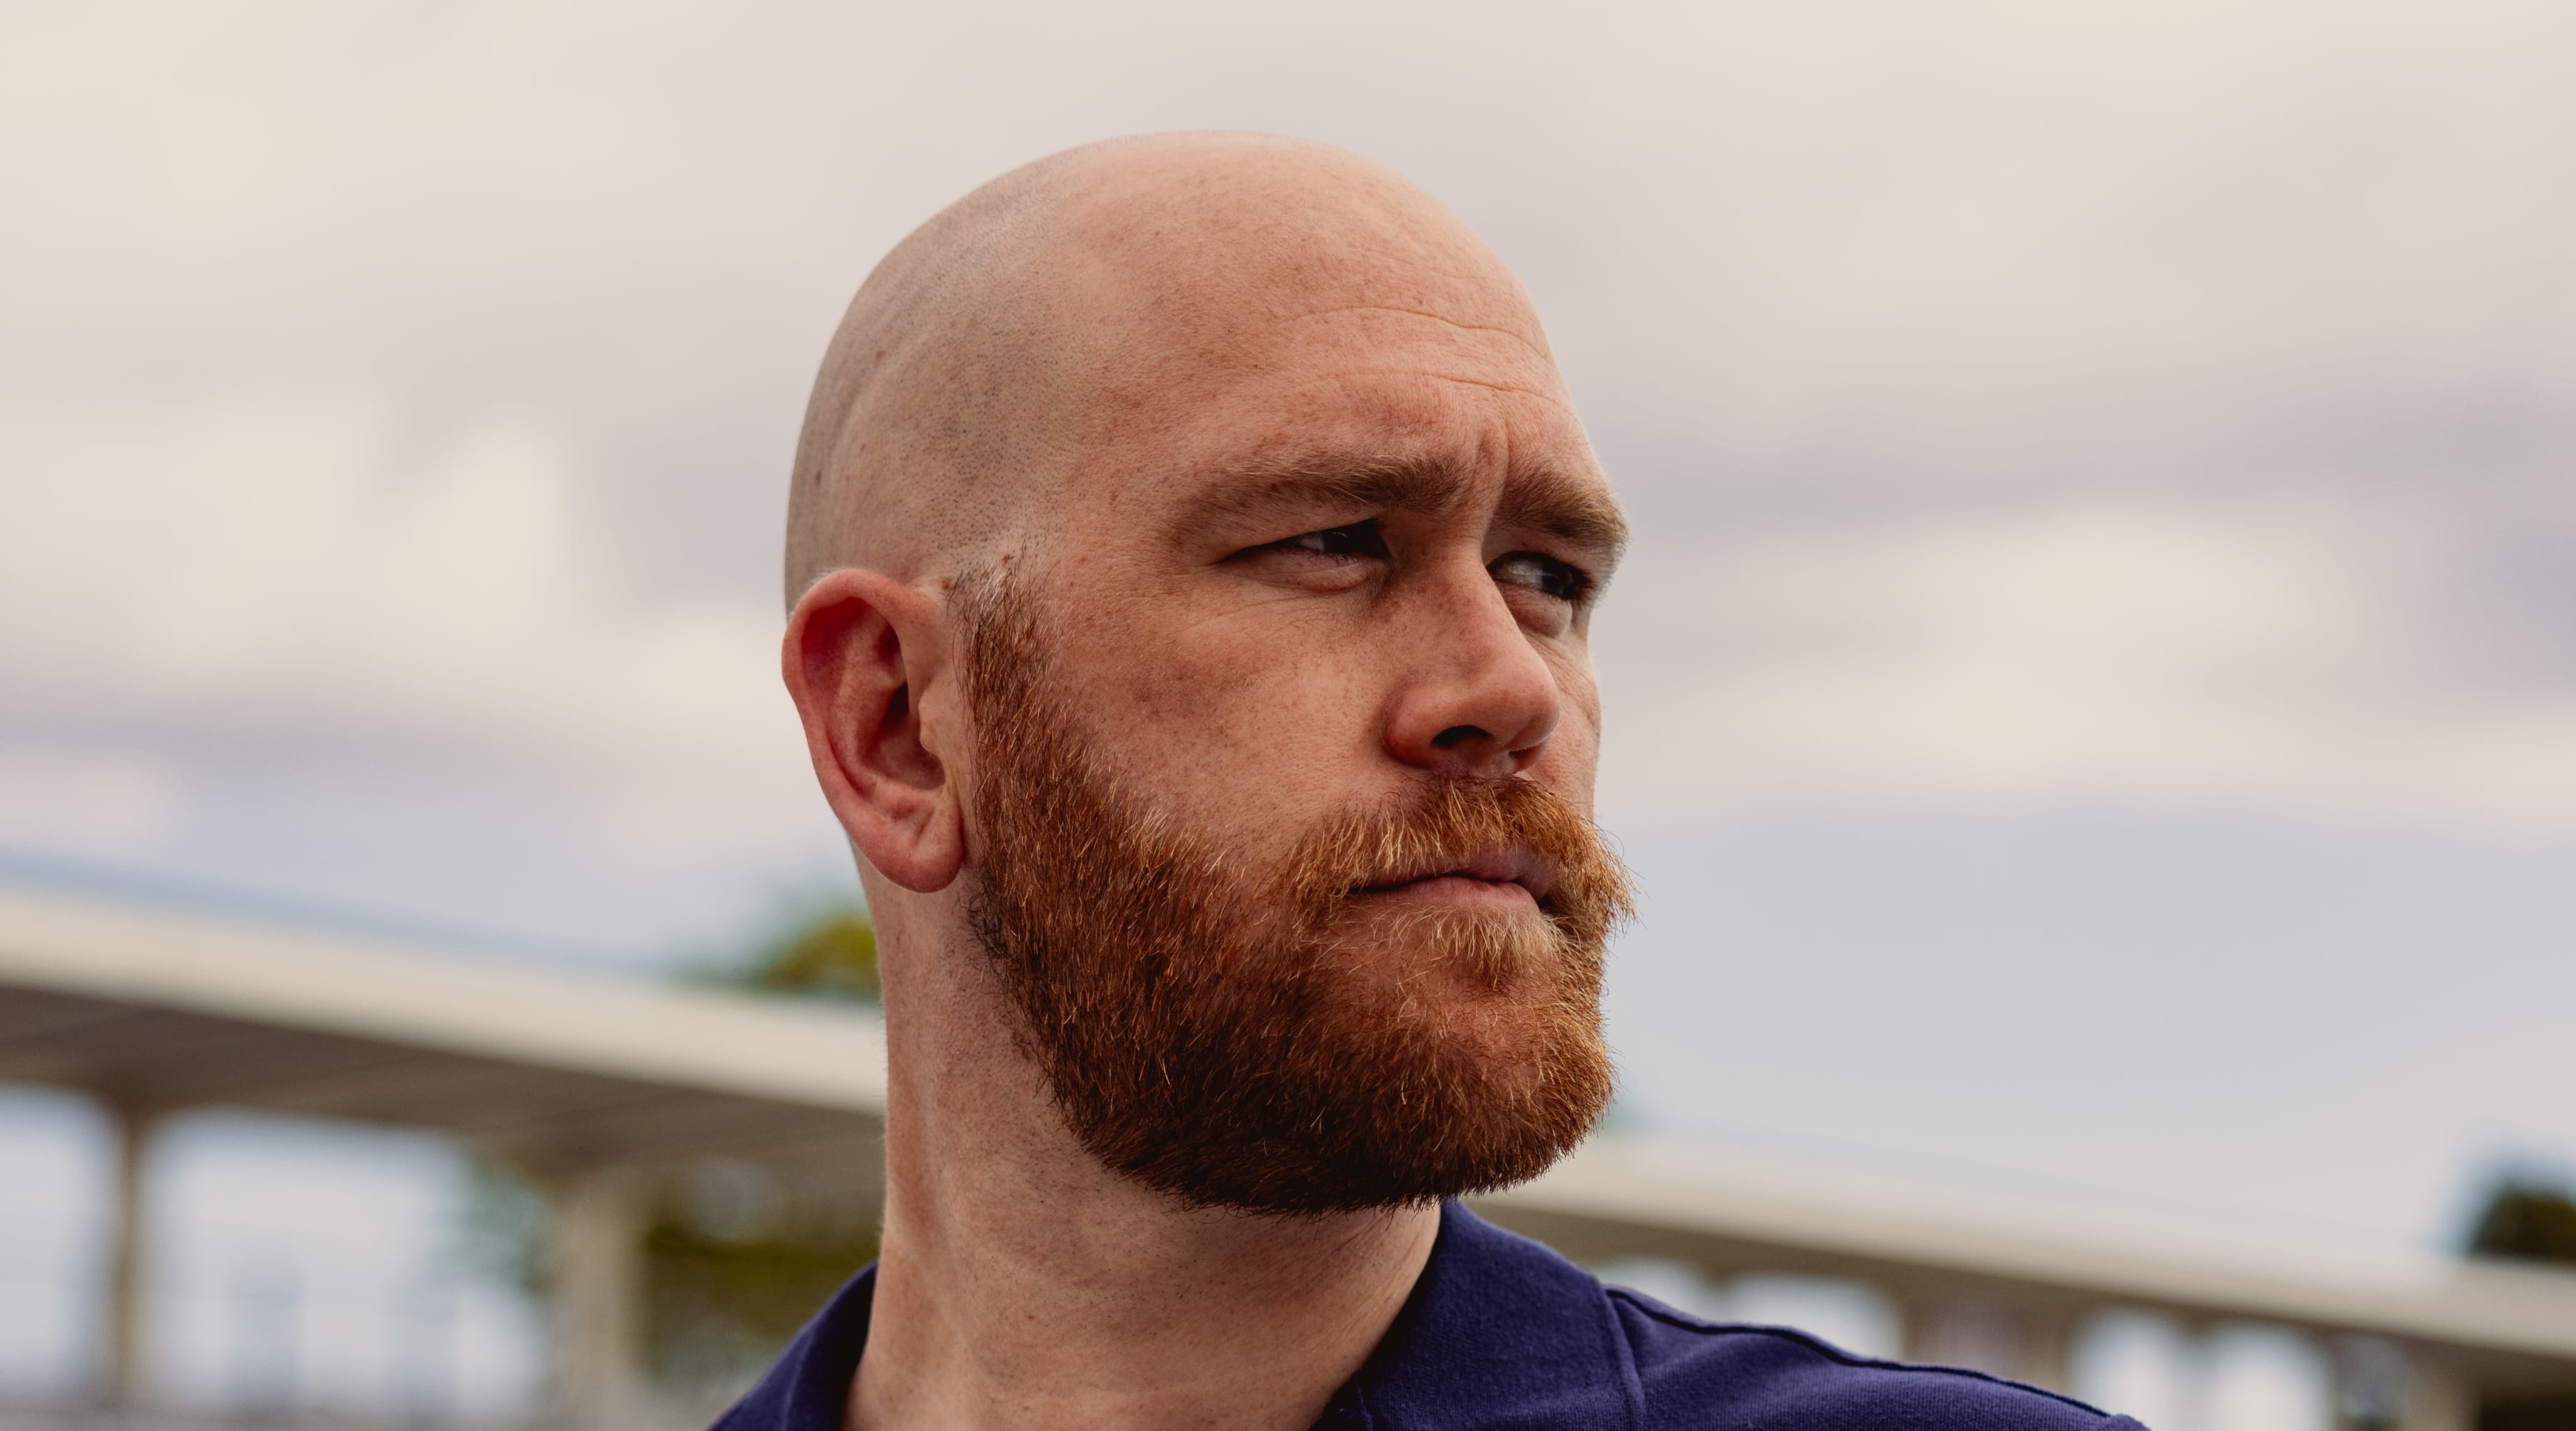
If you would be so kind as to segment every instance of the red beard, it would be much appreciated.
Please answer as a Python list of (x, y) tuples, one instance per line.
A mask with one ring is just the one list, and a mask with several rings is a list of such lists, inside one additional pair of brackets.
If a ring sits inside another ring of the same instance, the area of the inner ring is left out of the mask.
[[(1398, 806), (1349, 813), (1308, 835), (1276, 872), (1252, 873), (1215, 841), (1151, 812), (1093, 756), (1047, 677), (1035, 615), (1023, 592), (1001, 582), (959, 585), (968, 634), (966, 692), (982, 741), (971, 807), (979, 849), (970, 901), (974, 932), (1019, 1014), (1019, 1035), (1073, 1134), (1104, 1165), (1188, 1204), (1292, 1215), (1405, 1205), (1508, 1186), (1539, 1174), (1583, 1138), (1607, 1104), (1613, 1081), (1598, 1014), (1603, 947), (1630, 907), (1625, 872), (1589, 821), (1553, 792), (1525, 780), (1428, 777)], [(1501, 847), (1534, 851), (1552, 878), (1536, 912), (1363, 907), (1369, 885)]]

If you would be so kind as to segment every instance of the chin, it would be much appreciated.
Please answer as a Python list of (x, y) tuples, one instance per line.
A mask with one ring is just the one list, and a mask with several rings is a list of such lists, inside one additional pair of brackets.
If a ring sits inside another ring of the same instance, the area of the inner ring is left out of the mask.
[(1451, 1062), (1460, 1081), (1485, 1086), (1489, 1096), (1506, 1099), (1527, 1091), (1542, 1078), (1548, 1061), (1562, 1050), (1566, 1036), (1563, 1004), (1535, 988), (1526, 994), (1478, 989), (1441, 999), (1422, 1011), (1429, 1026), (1425, 1031), (1443, 1059)]
[(1435, 990), (1451, 992), (1462, 1007), (1561, 998), (1561, 985), (1572, 974), (1566, 948), (1549, 918), (1532, 905), (1503, 908), (1430, 904), (1370, 909), (1342, 941), (1354, 975), (1365, 973), (1428, 996)]

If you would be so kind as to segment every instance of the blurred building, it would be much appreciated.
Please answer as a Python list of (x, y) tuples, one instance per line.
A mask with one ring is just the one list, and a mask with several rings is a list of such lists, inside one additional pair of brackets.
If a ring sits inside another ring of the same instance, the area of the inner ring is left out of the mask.
[[(877, 1151), (885, 1091), (882, 1027), (866, 1012), (521, 969), (291, 929), (51, 894), (0, 891), (0, 1079), (75, 1090), (96, 1101), (117, 1129), (113, 1232), (97, 1274), (102, 1373), (93, 1393), (62, 1405), (0, 1408), (0, 1426), (185, 1425), (189, 1416), (163, 1403), (145, 1298), (156, 1249), (146, 1231), (147, 1148), (165, 1119), (198, 1108), (236, 1108), (437, 1131), (542, 1188), (549, 1215), (541, 1280), (551, 1321), (549, 1421), (674, 1425), (703, 1415), (647, 1364), (643, 1267), (657, 1194), (712, 1164), (749, 1169), (864, 1223), (883, 1198)], [(2147, 1341), (2223, 1359), (2238, 1347), (2288, 1347), (2324, 1370), (2314, 1405), (2281, 1418), (2387, 1431), (2528, 1431), (2576, 1423), (2576, 1274), (2430, 1261), (2409, 1273), (2322, 1270), (2049, 1228), (2005, 1209), (1912, 1200), (1851, 1185), (1679, 1160), (1602, 1139), (1535, 1184), (1479, 1204), (1484, 1214), (1694, 1311), (1808, 1322), (1866, 1352), (1977, 1367), (2044, 1386), (2100, 1392), (2100, 1363)], [(290, 1395), (268, 1419), (298, 1418)]]

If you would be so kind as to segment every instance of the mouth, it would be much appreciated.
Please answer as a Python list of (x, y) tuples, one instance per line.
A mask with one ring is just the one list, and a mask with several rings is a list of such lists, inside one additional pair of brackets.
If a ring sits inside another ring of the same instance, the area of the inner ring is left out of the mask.
[(1545, 866), (1528, 850), (1492, 850), (1399, 872), (1397, 877), (1359, 887), (1354, 894), (1457, 903), (1488, 903), (1497, 901), (1543, 907), (1550, 883)]

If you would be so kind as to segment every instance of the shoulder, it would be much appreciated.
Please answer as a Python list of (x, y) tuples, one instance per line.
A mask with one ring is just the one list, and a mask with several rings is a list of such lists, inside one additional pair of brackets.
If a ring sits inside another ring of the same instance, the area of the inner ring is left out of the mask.
[(1724, 1425), (1734, 1431), (1999, 1431), (2143, 1431), (2136, 1423), (2049, 1392), (1968, 1370), (1910, 1365), (1856, 1356), (1790, 1328), (1704, 1322), (1627, 1289), (1604, 1288), (1632, 1357), (1649, 1429), (1658, 1430)]

